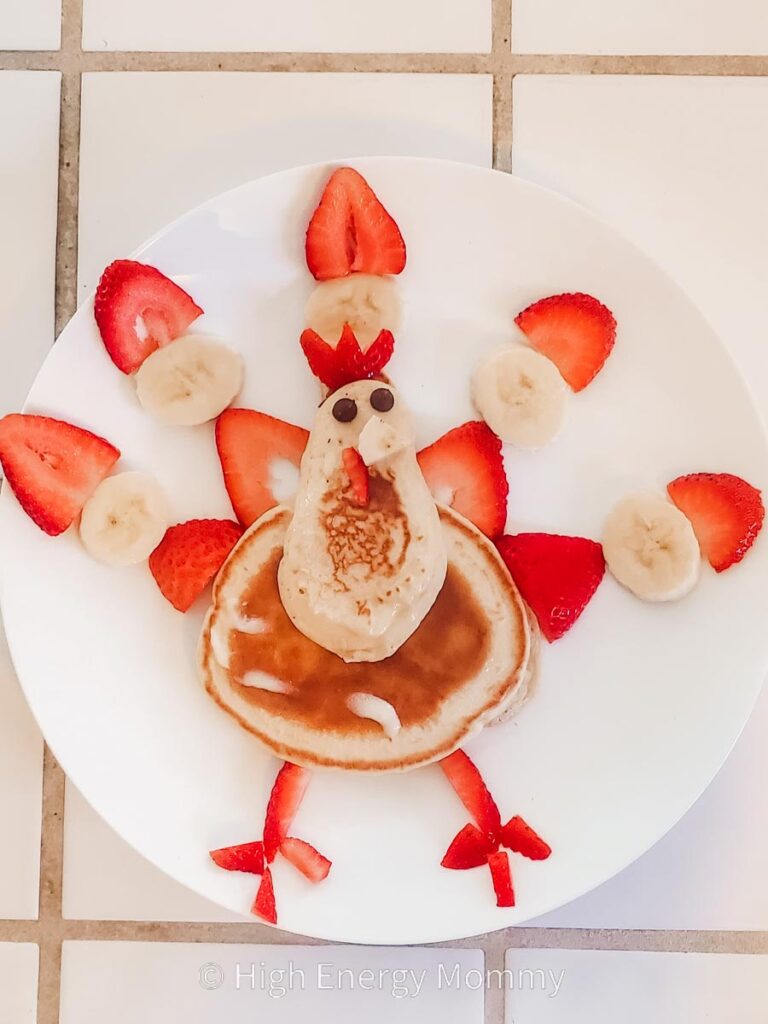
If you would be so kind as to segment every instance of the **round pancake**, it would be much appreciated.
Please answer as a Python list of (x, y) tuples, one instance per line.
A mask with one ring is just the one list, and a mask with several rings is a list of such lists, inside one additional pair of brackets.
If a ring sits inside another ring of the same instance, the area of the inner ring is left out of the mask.
[[(524, 700), (527, 685), (531, 637), (526, 609), (495, 547), (477, 529), (450, 509), (439, 508), (448, 554), (448, 570), (443, 588), (421, 625), (394, 655), (379, 662), (347, 663), (302, 635), (291, 622), (281, 604), (277, 584), (277, 571), (291, 512), (283, 507), (269, 511), (247, 531), (219, 573), (200, 641), (199, 659), (203, 683), (216, 702), (279, 757), (301, 765), (363, 771), (400, 771), (415, 768), (448, 755), (475, 732)], [(390, 736), (378, 721), (356, 716), (347, 702), (353, 693), (377, 697), (393, 707), (402, 726)], [(243, 685), (242, 679), (257, 680), (258, 685)]]

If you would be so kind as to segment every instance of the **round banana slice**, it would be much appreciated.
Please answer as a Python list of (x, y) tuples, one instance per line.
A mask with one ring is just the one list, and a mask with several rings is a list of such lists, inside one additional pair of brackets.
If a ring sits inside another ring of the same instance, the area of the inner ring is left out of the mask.
[(242, 386), (244, 369), (241, 355), (215, 340), (200, 335), (186, 335), (154, 351), (142, 364), (136, 374), (137, 397), (145, 410), (157, 420), (168, 425), (189, 426), (200, 424), (216, 418), (232, 401)]
[(161, 487), (151, 475), (141, 472), (125, 472), (106, 478), (101, 482), (83, 508), (80, 523), (80, 535), (85, 548), (92, 557), (108, 565), (123, 566), (137, 564), (148, 557), (163, 537), (168, 525), (169, 511), (167, 499)]
[(349, 323), (363, 351), (369, 346), (383, 329), (396, 333), (401, 321), (401, 306), (395, 283), (392, 278), (359, 273), (343, 278), (329, 280), (318, 284), (310, 296), (305, 309), (307, 325), (329, 344), (335, 346), (338, 342), (345, 324)]
[(701, 559), (699, 546), (689, 519), (661, 494), (652, 492), (628, 495), (616, 504), (606, 519), (602, 541), (605, 559), (609, 569), (616, 579), (640, 598), (650, 601), (671, 601), (685, 596), (698, 581)]
[(472, 382), (472, 397), (477, 410), (488, 425), (502, 440), (525, 449), (534, 450), (542, 447), (554, 438), (563, 424), (568, 396), (568, 388), (554, 363), (536, 351), (523, 345), (506, 344), (485, 358), (475, 371)]

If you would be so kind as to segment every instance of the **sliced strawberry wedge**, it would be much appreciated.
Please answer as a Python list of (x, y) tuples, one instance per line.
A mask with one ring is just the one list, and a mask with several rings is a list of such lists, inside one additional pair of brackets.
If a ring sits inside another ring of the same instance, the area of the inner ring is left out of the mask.
[(499, 810), (474, 763), (462, 750), (458, 750), (439, 762), (448, 779), (467, 810), (472, 816), (482, 832), (493, 837), (497, 836), (501, 825)]
[(690, 521), (704, 555), (717, 572), (722, 572), (742, 559), (754, 542), (762, 527), (765, 512), (761, 492), (738, 476), (726, 473), (696, 473), (677, 478), (668, 485), (668, 494), (674, 503)]
[(594, 594), (604, 575), (605, 563), (601, 545), (589, 539), (540, 533), (529, 533), (502, 537), (496, 544), (522, 596), (533, 612), (546, 639), (551, 642), (563, 636), (575, 623)]
[(512, 851), (520, 854), (531, 860), (545, 860), (550, 856), (552, 851), (550, 847), (520, 816), (514, 816), (507, 824), (503, 826), (500, 834), (501, 844)]
[(217, 448), (226, 488), (236, 514), (243, 526), (248, 527), (266, 511), (279, 503), (273, 490), (281, 462), (288, 463), (298, 470), (309, 435), (307, 430), (260, 412), (244, 409), (227, 409), (217, 419), (215, 432)]
[(326, 879), (333, 863), (308, 843), (295, 837), (286, 837), (281, 844), (280, 851), (286, 859), (314, 884)]
[(454, 870), (464, 870), (480, 866), (486, 863), (490, 854), (498, 848), (498, 842), (488, 834), (483, 832), (470, 822), (455, 836), (441, 862), (442, 867)]
[(450, 431), (418, 454), (418, 461), (425, 479), (436, 501), (449, 506), (472, 522), (489, 537), (496, 538), (503, 530), (506, 522), (507, 510), (508, 483), (501, 453), (501, 441), (483, 422), (471, 421)]
[(263, 873), (264, 865), (264, 859), (263, 844), (261, 840), (211, 851), (209, 856), (217, 865), (225, 870), (259, 874)]
[(252, 913), (270, 924), (277, 924), (276, 904), (272, 876), (269, 866), (265, 866), (255, 900), (252, 907)]
[(132, 374), (153, 351), (180, 336), (203, 311), (185, 291), (154, 267), (130, 260), (117, 260), (105, 268), (95, 294), (94, 315), (104, 344), (110, 357), (122, 372)]
[(577, 392), (586, 387), (601, 369), (614, 345), (616, 333), (616, 321), (609, 309), (592, 296), (582, 293), (567, 293), (542, 299), (523, 310), (516, 318), (516, 323), (525, 334), (533, 347), (553, 361), (568, 384)]
[(312, 371), (332, 393), (344, 385), (359, 380), (371, 379), (379, 375), (391, 358), (394, 348), (394, 338), (390, 331), (382, 330), (366, 350), (362, 350), (350, 325), (345, 325), (338, 343), (335, 348), (322, 339), (314, 330), (308, 328), (302, 333), (300, 343)]
[(350, 480), (352, 495), (355, 503), (361, 506), (367, 506), (369, 498), (369, 471), (358, 451), (354, 448), (348, 447), (343, 450), (342, 455), (343, 466)]
[(10, 414), (0, 419), (0, 461), (7, 481), (27, 515), (46, 533), (52, 536), (59, 535), (71, 525), (89, 498), (120, 457), (120, 451), (106, 440), (87, 430), (56, 419), (28, 414)]
[(488, 858), (488, 863), (490, 870), (498, 907), (515, 907), (515, 899), (509, 857), (506, 851), (502, 850), (491, 854)]
[(316, 279), (321, 280), (344, 277), (353, 272), (381, 275), (398, 274), (403, 270), (406, 260), (405, 244), (397, 225), (364, 178), (354, 168), (342, 167), (333, 172), (326, 185), (317, 208), (310, 219), (306, 237), (306, 256), (308, 268)]
[(163, 596), (179, 611), (186, 612), (215, 576), (244, 531), (239, 524), (228, 520), (190, 520), (190, 521), (170, 527), (158, 546), (149, 557), (149, 568)]
[(308, 770), (286, 761), (280, 770), (273, 785), (266, 812), (264, 831), (264, 852), (267, 863), (272, 862), (286, 837), (302, 800), (312, 774)]

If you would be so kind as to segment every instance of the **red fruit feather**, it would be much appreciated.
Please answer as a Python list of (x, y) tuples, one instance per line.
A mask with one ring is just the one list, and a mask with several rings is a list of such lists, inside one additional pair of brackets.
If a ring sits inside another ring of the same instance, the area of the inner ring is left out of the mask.
[(483, 832), (470, 822), (455, 836), (441, 862), (442, 867), (455, 870), (464, 870), (480, 866), (486, 863), (490, 854), (498, 848), (498, 842), (489, 835)]
[(151, 352), (180, 336), (203, 311), (185, 291), (154, 267), (130, 260), (116, 260), (104, 270), (97, 288), (94, 303), (94, 315), (104, 344), (110, 357), (123, 373), (134, 373)]
[(338, 344), (335, 348), (323, 340), (316, 332), (309, 328), (302, 333), (300, 342), (311, 370), (332, 393), (352, 381), (371, 379), (378, 376), (391, 358), (394, 348), (394, 338), (390, 331), (382, 330), (367, 349), (363, 352), (351, 327), (345, 324)]
[(10, 414), (0, 419), (0, 461), (7, 481), (27, 515), (46, 533), (52, 536), (59, 535), (71, 525), (89, 498), (120, 457), (120, 451), (106, 440), (87, 430), (53, 418), (28, 414)]
[(506, 851), (502, 850), (489, 855), (488, 861), (498, 907), (515, 907), (515, 899), (509, 857)]
[(705, 557), (717, 572), (722, 572), (742, 559), (754, 542), (763, 525), (765, 511), (760, 491), (738, 476), (726, 473), (696, 473), (674, 479), (668, 486), (668, 494), (674, 503), (690, 521)]
[(318, 883), (326, 878), (332, 866), (332, 862), (308, 843), (295, 837), (286, 837), (280, 847), (280, 851), (287, 860), (295, 867), (309, 880), (314, 883)]
[(440, 765), (461, 801), (472, 816), (482, 832), (493, 837), (497, 836), (501, 826), (499, 810), (474, 763), (462, 750), (458, 750), (440, 761)]
[(218, 418), (215, 431), (216, 443), (226, 488), (236, 514), (243, 526), (248, 527), (266, 511), (279, 503), (272, 492), (273, 468), (278, 460), (286, 460), (298, 469), (309, 435), (307, 430), (254, 410), (238, 409), (227, 409)]
[(177, 610), (185, 613), (216, 575), (244, 531), (239, 524), (228, 520), (193, 520), (170, 527), (157, 547), (149, 557), (149, 568), (163, 595)]
[(369, 471), (358, 451), (351, 446), (342, 451), (342, 460), (344, 468), (349, 477), (353, 499), (356, 504), (362, 506), (367, 506), (369, 498)]
[(503, 530), (506, 522), (508, 487), (501, 450), (501, 442), (485, 423), (472, 421), (450, 431), (418, 454), (419, 466), (436, 501), (449, 505), (472, 522), (489, 537), (496, 538)]
[(529, 533), (502, 537), (496, 544), (522, 596), (533, 612), (546, 639), (551, 642), (559, 638), (573, 626), (594, 594), (604, 575), (605, 563), (601, 546), (590, 539), (541, 533)]
[(286, 761), (275, 779), (267, 807), (264, 830), (264, 852), (267, 863), (272, 862), (286, 837), (302, 800), (312, 774), (306, 769)]
[(276, 904), (273, 883), (270, 868), (265, 866), (255, 900), (252, 909), (252, 913), (271, 924), (277, 924), (277, 919)]
[(522, 311), (516, 318), (516, 323), (525, 334), (532, 346), (555, 363), (566, 382), (577, 392), (587, 386), (601, 369), (613, 348), (616, 332), (616, 321), (609, 309), (592, 296), (582, 293), (566, 293), (541, 299)]
[(309, 223), (306, 238), (306, 256), (308, 268), (316, 279), (321, 280), (344, 277), (353, 272), (360, 272), (378, 275), (398, 274), (403, 270), (406, 260), (405, 245), (397, 225), (363, 177), (351, 167), (342, 167), (334, 171), (327, 182), (319, 203)]
[(263, 842), (257, 841), (211, 851), (210, 857), (218, 866), (225, 870), (259, 874), (263, 872), (264, 864)]
[(551, 854), (551, 848), (520, 816), (514, 816), (507, 824), (503, 826), (500, 835), (501, 843), (510, 850), (520, 854), (531, 860), (546, 860)]

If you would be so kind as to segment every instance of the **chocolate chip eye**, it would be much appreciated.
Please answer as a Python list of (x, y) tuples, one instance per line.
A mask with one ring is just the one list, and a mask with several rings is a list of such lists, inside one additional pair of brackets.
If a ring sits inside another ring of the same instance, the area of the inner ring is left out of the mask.
[(388, 388), (378, 388), (370, 394), (370, 404), (376, 411), (385, 412), (391, 410), (394, 404), (394, 395)]
[(349, 398), (340, 398), (335, 403), (332, 410), (332, 414), (338, 422), (348, 423), (354, 420), (357, 414), (357, 406), (355, 401)]

